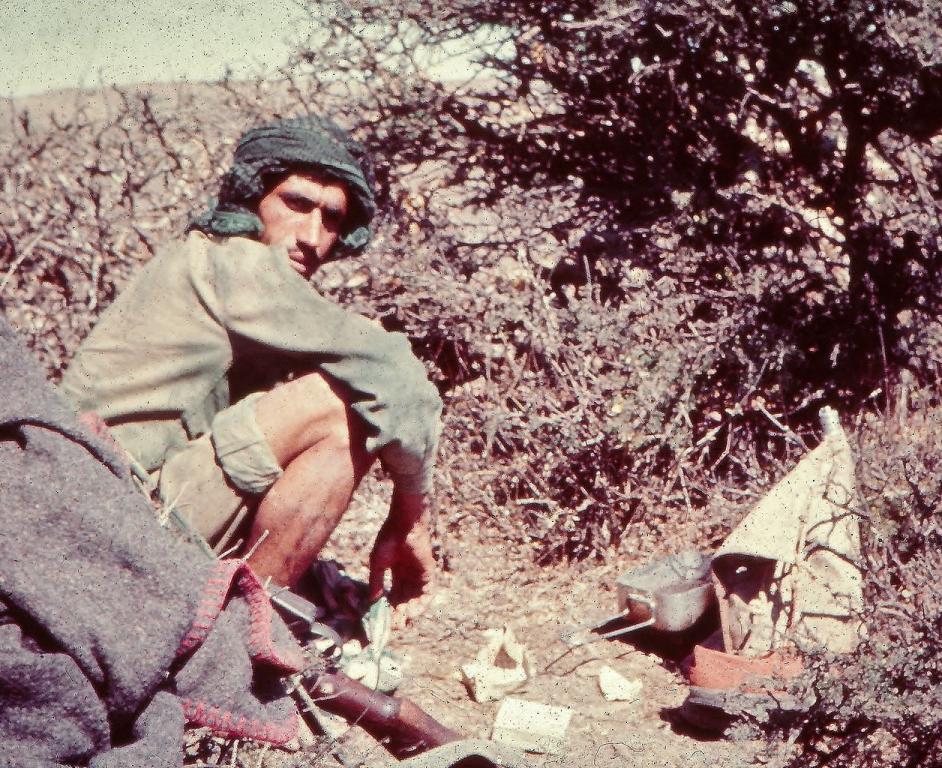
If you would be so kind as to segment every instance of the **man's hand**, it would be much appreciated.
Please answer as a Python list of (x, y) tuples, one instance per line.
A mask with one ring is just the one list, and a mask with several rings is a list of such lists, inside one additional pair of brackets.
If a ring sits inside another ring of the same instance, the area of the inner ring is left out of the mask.
[(394, 492), (389, 515), (378, 533), (370, 558), (369, 600), (373, 601), (383, 595), (386, 571), (391, 571), (392, 583), (389, 598), (395, 609), (394, 625), (401, 626), (422, 613), (430, 602), (435, 569), (431, 538), (428, 525), (428, 504), (426, 495)]

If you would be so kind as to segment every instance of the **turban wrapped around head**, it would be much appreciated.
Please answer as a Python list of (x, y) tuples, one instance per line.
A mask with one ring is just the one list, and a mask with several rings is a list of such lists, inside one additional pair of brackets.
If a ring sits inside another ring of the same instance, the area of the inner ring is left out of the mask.
[(312, 115), (303, 117), (286, 119), (251, 129), (242, 136), (236, 148), (232, 166), (223, 179), (218, 198), (214, 199), (207, 210), (190, 223), (189, 228), (216, 235), (259, 237), (264, 227), (256, 213), (259, 202), (269, 190), (268, 185), (272, 177), (289, 173), (313, 173), (343, 184), (348, 192), (350, 204), (336, 247), (350, 253), (362, 250), (370, 239), (370, 222), (376, 211), (373, 187), (373, 170), (365, 148), (329, 119)]

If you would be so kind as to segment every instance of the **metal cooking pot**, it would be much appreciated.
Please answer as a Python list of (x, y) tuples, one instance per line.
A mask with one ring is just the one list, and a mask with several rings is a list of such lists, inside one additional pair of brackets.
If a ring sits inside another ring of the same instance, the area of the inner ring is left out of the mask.
[[(689, 551), (661, 559), (623, 574), (616, 580), (619, 613), (598, 621), (587, 623), (563, 634), (560, 638), (569, 645), (578, 646), (626, 634), (647, 627), (666, 632), (680, 632), (690, 628), (708, 610), (716, 599), (710, 577), (711, 556)], [(630, 621), (630, 625), (604, 632), (597, 631), (618, 620)]]

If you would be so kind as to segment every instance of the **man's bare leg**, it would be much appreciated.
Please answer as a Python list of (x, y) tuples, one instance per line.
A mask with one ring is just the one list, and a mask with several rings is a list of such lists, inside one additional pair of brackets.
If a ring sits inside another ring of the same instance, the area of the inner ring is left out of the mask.
[(372, 463), (373, 456), (366, 452), (364, 430), (339, 389), (319, 374), (309, 374), (275, 389), (257, 401), (256, 419), (284, 473), (265, 494), (257, 510), (247, 542), (247, 549), (257, 546), (250, 560), (253, 569), (263, 578), (268, 577), (278, 585), (293, 586), (314, 561), (349, 505), (353, 493)]

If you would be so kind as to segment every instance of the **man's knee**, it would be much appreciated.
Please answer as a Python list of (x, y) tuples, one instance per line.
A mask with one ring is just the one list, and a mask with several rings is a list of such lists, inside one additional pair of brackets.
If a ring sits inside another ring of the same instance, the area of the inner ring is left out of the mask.
[(263, 395), (256, 405), (256, 419), (260, 428), (279, 463), (284, 467), (300, 454), (314, 448), (327, 452), (354, 456), (356, 464), (366, 459), (365, 434), (360, 418), (351, 410), (349, 396), (340, 385), (317, 373), (311, 373), (290, 381)]
[(264, 397), (276, 397), (285, 408), (292, 413), (299, 424), (306, 425), (313, 431), (322, 430), (325, 438), (344, 441), (348, 439), (350, 408), (349, 398), (339, 385), (332, 383), (321, 374), (311, 373), (288, 382), (269, 393)]

